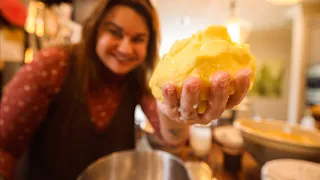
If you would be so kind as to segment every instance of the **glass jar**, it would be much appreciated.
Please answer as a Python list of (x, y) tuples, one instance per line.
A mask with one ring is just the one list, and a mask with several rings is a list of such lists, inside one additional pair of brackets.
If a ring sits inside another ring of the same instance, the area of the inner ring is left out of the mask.
[(194, 155), (198, 157), (204, 157), (208, 155), (211, 149), (212, 143), (212, 130), (210, 126), (202, 125), (192, 125), (190, 128), (190, 145), (194, 152)]

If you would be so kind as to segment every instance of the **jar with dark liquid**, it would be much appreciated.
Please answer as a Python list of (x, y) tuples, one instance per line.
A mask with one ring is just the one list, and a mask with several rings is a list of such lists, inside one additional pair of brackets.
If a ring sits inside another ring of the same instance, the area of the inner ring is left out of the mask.
[(320, 128), (320, 65), (319, 63), (311, 66), (308, 70), (307, 76), (306, 91), (307, 102), (308, 107), (310, 107), (312, 114), (312, 115), (316, 121), (316, 126), (319, 130)]

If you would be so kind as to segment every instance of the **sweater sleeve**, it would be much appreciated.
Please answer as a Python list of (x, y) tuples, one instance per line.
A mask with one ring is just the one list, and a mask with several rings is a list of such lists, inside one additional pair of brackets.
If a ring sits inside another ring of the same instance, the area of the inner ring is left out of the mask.
[(15, 169), (16, 159), (24, 152), (37, 128), (46, 114), (51, 100), (59, 91), (64, 79), (68, 65), (68, 53), (62, 49), (54, 48), (40, 50), (35, 56), (32, 62), (21, 67), (4, 89), (0, 104), (0, 176), (4, 176), (7, 180), (13, 178)]

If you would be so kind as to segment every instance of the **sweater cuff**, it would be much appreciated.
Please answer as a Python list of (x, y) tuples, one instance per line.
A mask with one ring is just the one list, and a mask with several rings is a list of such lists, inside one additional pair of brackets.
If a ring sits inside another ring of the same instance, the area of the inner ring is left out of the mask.
[(16, 158), (14, 157), (9, 153), (1, 149), (0, 150), (0, 175), (4, 177), (5, 179), (9, 180), (13, 179), (14, 174), (15, 170), (16, 162)]

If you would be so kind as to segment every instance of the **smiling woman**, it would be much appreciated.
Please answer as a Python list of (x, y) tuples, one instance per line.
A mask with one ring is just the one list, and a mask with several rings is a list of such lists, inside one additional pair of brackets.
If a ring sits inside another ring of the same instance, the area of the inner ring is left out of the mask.
[[(140, 103), (145, 113), (151, 121), (154, 128), (159, 136), (159, 119), (156, 113), (155, 101), (148, 93), (146, 82), (146, 72), (152, 70), (154, 62), (157, 58), (158, 26), (158, 21), (153, 8), (147, 0), (140, 1), (132, 0), (112, 0), (108, 1), (101, 1), (94, 12), (83, 25), (83, 36), (81, 42), (71, 47), (57, 47), (44, 49), (36, 54), (32, 62), (22, 67), (7, 85), (1, 100), (0, 119), (0, 175), (9, 179), (13, 178), (16, 164), (26, 149), (31, 149), (27, 155), (30, 160), (18, 165), (28, 172), (23, 179), (76, 179), (77, 175), (88, 165), (103, 155), (122, 150), (134, 148), (134, 111), (136, 104)], [(21, 176), (20, 171), (15, 172)]]

